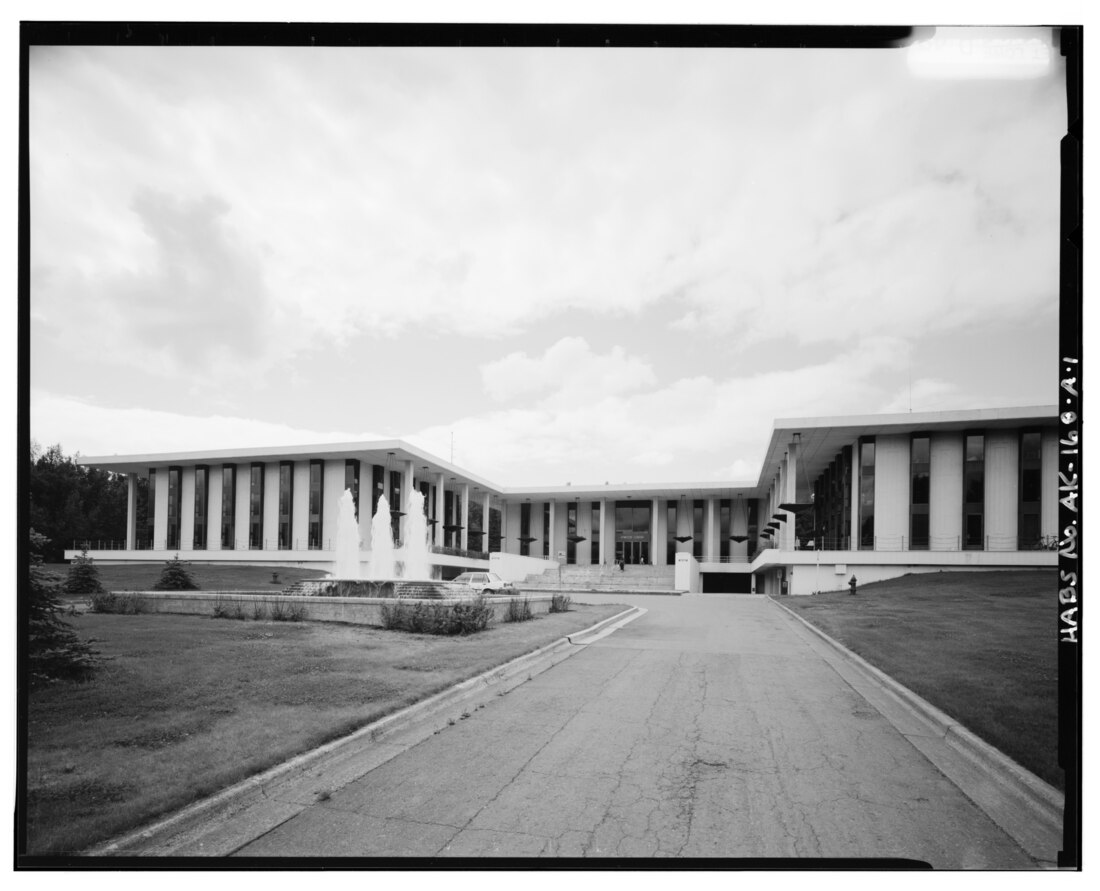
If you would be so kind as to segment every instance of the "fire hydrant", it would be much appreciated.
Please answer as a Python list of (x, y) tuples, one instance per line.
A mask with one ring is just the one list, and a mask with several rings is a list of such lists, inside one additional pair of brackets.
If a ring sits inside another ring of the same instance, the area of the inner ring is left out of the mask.
[(854, 596), (856, 594), (857, 580), (854, 574), (849, 580), (850, 594)]

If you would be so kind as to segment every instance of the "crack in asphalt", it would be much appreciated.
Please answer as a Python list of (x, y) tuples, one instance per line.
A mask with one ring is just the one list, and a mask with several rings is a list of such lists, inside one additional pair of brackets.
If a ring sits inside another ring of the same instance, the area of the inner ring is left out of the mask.
[(595, 694), (582, 703), (577, 704), (576, 709), (516, 771), (513, 775), (500, 786), (495, 794), (478, 809), (455, 834), (442, 845), (436, 853), (440, 854), (488, 808), (503, 794), (541, 753), (549, 747), (564, 730), (576, 719), (578, 715), (593, 699), (597, 699), (604, 689), (618, 678), (636, 659), (638, 655), (632, 655), (610, 676), (601, 683)]

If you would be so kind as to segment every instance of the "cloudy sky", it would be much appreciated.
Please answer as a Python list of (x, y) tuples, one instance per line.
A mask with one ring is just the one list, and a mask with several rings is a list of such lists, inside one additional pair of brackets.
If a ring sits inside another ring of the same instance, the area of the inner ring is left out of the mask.
[(1055, 50), (1047, 75), (1035, 77), (931, 77), (909, 50), (36, 47), (30, 52), (31, 420), (34, 439), (86, 455), (400, 437), (448, 459), (478, 474), (502, 485), (755, 479), (775, 417), (1053, 404), (1057, 373), (1059, 140), (1065, 130), (1064, 70)]

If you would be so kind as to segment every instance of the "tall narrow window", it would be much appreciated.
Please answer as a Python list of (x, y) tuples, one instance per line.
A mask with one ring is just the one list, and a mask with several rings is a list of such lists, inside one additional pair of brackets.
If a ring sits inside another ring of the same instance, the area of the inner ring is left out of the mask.
[(965, 438), (964, 489), (963, 545), (964, 549), (984, 549), (984, 434), (967, 434)]
[(360, 466), (360, 462), (356, 459), (347, 459), (345, 463), (345, 479), (344, 486), (346, 490), (350, 490), (352, 494), (356, 518), (358, 521), (359, 513)]
[(666, 557), (668, 565), (674, 565), (676, 560), (676, 553), (677, 543), (676, 539), (677, 511), (677, 502), (671, 499), (666, 502), (666, 523), (667, 527), (666, 544)]
[(155, 525), (156, 479), (156, 468), (150, 468), (148, 476), (147, 519), (147, 528), (148, 548), (156, 550), (155, 533)]
[(599, 500), (591, 503), (591, 551), (590, 564), (597, 565), (600, 561), (599, 553), (600, 539), (600, 514), (601, 508)]
[(911, 440), (911, 484), (910, 507), (910, 550), (929, 550), (929, 510), (930, 488), (930, 438), (926, 436), (914, 436)]
[(279, 468), (279, 509), (278, 532), (278, 549), (283, 550), (291, 550), (293, 545), (292, 540), (293, 488), (294, 465), (292, 461), (281, 461)]
[(180, 549), (182, 507), (181, 500), (181, 483), (182, 469), (176, 465), (168, 468), (168, 491), (167, 532), (166, 547), (171, 550)]
[(225, 550), (231, 550), (235, 548), (235, 496), (236, 466), (227, 464), (222, 467), (221, 541), (221, 548)]
[(264, 488), (265, 467), (263, 463), (256, 462), (251, 464), (250, 471), (249, 514), (249, 549), (263, 549), (265, 544), (263, 536)]
[(575, 501), (567, 504), (567, 540), (566, 542), (567, 564), (576, 564), (576, 542), (574, 539), (577, 534), (577, 502)]
[(875, 545), (874, 519), (875, 505), (875, 440), (871, 439), (861, 439), (859, 444), (860, 456), (859, 501), (860, 549), (874, 549)]
[(384, 480), (385, 468), (380, 465), (373, 465), (372, 470), (371, 511), (372, 518), (377, 514), (379, 498), (384, 494)]
[(542, 541), (543, 557), (550, 558), (550, 542), (551, 532), (550, 525), (551, 521), (550, 506), (549, 501), (543, 504), (543, 537)]
[(491, 507), (489, 511), (488, 530), (488, 537), (487, 550), (502, 553), (505, 551), (501, 526), (501, 513), (500, 509)]
[(703, 531), (704, 501), (699, 499), (693, 500), (693, 521), (692, 532), (694, 537), (692, 546), (693, 548), (693, 555), (697, 560), (703, 556), (704, 536)]
[(467, 545), (471, 552), (483, 552), (487, 549), (482, 546), (484, 537), (483, 532), (484, 525), (483, 506), (475, 499), (471, 499), (467, 508), (468, 516)]
[(751, 499), (748, 503), (748, 532), (747, 530), (749, 551), (750, 554), (755, 553), (758, 534), (758, 503), (756, 499)]
[(192, 547), (196, 550), (204, 550), (207, 546), (207, 518), (208, 504), (209, 470), (207, 465), (195, 465), (193, 538)]
[(731, 503), (731, 499), (720, 499), (720, 559), (724, 560), (728, 560), (730, 553), (730, 543)]
[(1034, 550), (1041, 546), (1040, 532), (1041, 484), (1041, 433), (1037, 431), (1026, 431), (1020, 434), (1020, 462), (1018, 533), (1018, 548), (1022, 550)]
[(314, 459), (310, 461), (309, 474), (309, 508), (308, 531), (308, 549), (323, 549), (323, 507), (324, 465), (322, 460)]
[(390, 471), (390, 495), (388, 500), (391, 512), (391, 525), (392, 533), (395, 543), (400, 539), (400, 522), (402, 509), (402, 484), (400, 471)]
[(444, 497), (444, 545), (447, 547), (454, 547), (454, 532), (453, 528), (446, 528), (454, 526), (453, 515), (454, 517), (454, 492), (445, 488)]
[(530, 522), (531, 506), (530, 502), (526, 502), (520, 505), (520, 556), (530, 556)]
[(461, 526), (463, 525), (462, 518), (462, 495), (457, 490), (454, 494), (454, 524), (456, 528), (454, 532), (453, 541), (453, 546), (457, 548), (461, 546)]

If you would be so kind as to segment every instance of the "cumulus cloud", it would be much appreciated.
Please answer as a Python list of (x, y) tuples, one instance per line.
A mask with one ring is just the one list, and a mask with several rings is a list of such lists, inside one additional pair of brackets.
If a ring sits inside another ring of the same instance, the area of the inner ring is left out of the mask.
[(285, 424), (225, 415), (186, 415), (166, 409), (128, 408), (108, 408), (79, 398), (33, 389), (30, 398), (31, 436), (43, 445), (60, 444), (67, 454), (79, 453), (87, 456), (294, 445), (384, 438), (374, 431), (345, 432), (329, 430), (316, 431)]
[(551, 345), (541, 356), (531, 357), (523, 352), (515, 352), (481, 367), (481, 376), (485, 391), (498, 402), (526, 396), (546, 399), (551, 405), (564, 405), (581, 398), (586, 402), (588, 393), (596, 392), (606, 397), (654, 385), (656, 378), (651, 366), (639, 358), (627, 356), (622, 347), (616, 346), (603, 356), (595, 353), (583, 337), (566, 337)]
[[(658, 482), (672, 479), (729, 480), (732, 469), (736, 479), (755, 479), (774, 420), (778, 417), (860, 414), (885, 410), (897, 398), (893, 381), (905, 372), (910, 350), (906, 343), (888, 337), (863, 340), (826, 361), (799, 368), (761, 372), (719, 380), (706, 375), (683, 378), (638, 392), (504, 409), (423, 429), (409, 438), (436, 454), (446, 454), (452, 433), (456, 444), (456, 461), (503, 485), (615, 482)], [(545, 479), (531, 479), (533, 466), (547, 475)], [(577, 479), (578, 467), (587, 469), (589, 479)]]
[[(398, 435), (418, 430), (424, 447), (446, 456), (453, 430), (458, 460), (490, 479), (531, 482), (531, 467), (562, 482), (586, 466), (594, 479), (721, 478), (758, 460), (774, 417), (901, 409), (909, 402), (901, 377), (909, 350), (944, 332), (978, 330), (987, 319), (1049, 322), (1057, 284), (1058, 139), (1065, 129), (1061, 76), (1037, 83), (932, 84), (911, 78), (903, 52), (376, 48), (34, 47), (29, 58), (32, 374), (42, 393), (70, 393), (84, 404), (175, 405), (182, 414), (138, 419), (163, 428), (205, 429), (204, 409), (226, 419), (310, 417), (309, 427), (377, 411)], [(966, 393), (926, 374), (914, 383), (914, 403), (960, 401)], [(72, 415), (103, 434), (138, 426), (105, 409), (102, 423), (74, 406)], [(256, 434), (319, 439), (288, 421)]]

